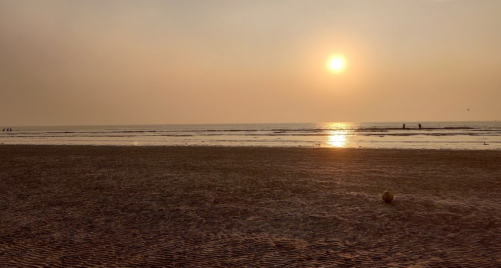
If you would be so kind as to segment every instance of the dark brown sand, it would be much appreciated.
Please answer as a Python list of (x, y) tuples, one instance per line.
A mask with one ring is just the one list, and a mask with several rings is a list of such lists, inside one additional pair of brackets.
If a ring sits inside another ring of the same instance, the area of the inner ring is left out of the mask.
[[(486, 151), (388, 150), (195, 147), (103, 147), (81, 146), (15, 146), (1, 145), (0, 153), (0, 267), (426, 267), (501, 267), (501, 151)], [(380, 194), (389, 189), (396, 195), (390, 205), (383, 202)]]

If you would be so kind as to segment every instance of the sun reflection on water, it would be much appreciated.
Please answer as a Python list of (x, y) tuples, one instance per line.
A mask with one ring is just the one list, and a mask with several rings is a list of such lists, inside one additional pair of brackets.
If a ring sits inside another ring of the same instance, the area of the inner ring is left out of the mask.
[(326, 142), (327, 146), (332, 147), (342, 148), (347, 146), (349, 142), (349, 137), (348, 137), (352, 131), (352, 127), (350, 123), (328, 123), (326, 127), (330, 130), (327, 131), (328, 134)]
[(346, 136), (347, 132), (345, 131), (329, 131), (330, 135), (328, 137), (327, 144), (333, 147), (337, 147), (340, 148), (345, 147), (347, 143), (347, 139)]

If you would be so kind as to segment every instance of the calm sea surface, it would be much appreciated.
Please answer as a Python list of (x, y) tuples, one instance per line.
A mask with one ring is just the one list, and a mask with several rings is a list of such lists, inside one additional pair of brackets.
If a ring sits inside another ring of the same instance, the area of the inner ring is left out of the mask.
[(357, 148), (384, 148), (437, 149), (501, 150), (501, 122), (493, 121), (485, 122), (421, 122), (422, 128), (418, 129), (418, 123), (406, 122), (406, 129), (403, 128), (403, 123), (320, 123), (290, 124), (239, 124), (187, 125), (141, 125), (119, 126), (67, 126), (35, 127), (12, 127), (13, 131), (0, 131), (0, 143), (5, 144), (85, 145), (128, 145), (141, 146), (164, 145), (203, 146), (263, 146), (286, 147), (334, 147)]

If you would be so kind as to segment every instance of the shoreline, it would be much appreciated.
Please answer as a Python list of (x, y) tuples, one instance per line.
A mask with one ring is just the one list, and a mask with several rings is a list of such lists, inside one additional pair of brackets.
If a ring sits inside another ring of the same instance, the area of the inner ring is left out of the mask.
[(203, 145), (196, 144), (188, 145), (134, 145), (132, 144), (124, 145), (102, 144), (104, 145), (96, 144), (92, 145), (88, 144), (8, 144), (0, 143), (0, 146), (21, 147), (82, 147), (105, 148), (107, 147), (112, 148), (157, 148), (155, 149), (164, 148), (218, 148), (249, 149), (256, 148), (273, 150), (274, 149), (282, 149), (327, 150), (359, 150), (394, 151), (444, 151), (467, 152), (501, 152), (501, 149), (484, 149), (440, 148), (385, 148), (363, 147), (356, 148), (354, 147), (329, 147), (307, 146), (278, 146), (256, 145), (236, 145), (232, 146), (222, 145)]
[[(297, 267), (379, 267), (492, 266), (501, 265), (501, 166), (501, 151), (488, 150), (374, 149), (261, 147), (165, 146), (9, 145), (0, 146), (0, 224), (0, 266), (46, 265), (53, 267), (83, 266), (172, 267), (215, 266), (238, 267), (278, 266)], [(387, 205), (380, 198), (385, 189), (395, 193), (395, 200)]]
[(72, 126), (50, 127), (26, 127), (18, 131), (6, 133), (0, 132), (0, 143), (20, 145), (24, 144), (39, 145), (81, 145), (144, 146), (213, 146), (236, 147), (246, 146), (261, 147), (273, 147), (344, 148), (411, 149), (500, 150), (501, 125), (494, 122), (439, 122), (423, 124), (423, 129), (415, 128), (401, 129), (402, 125), (389, 122), (371, 123), (315, 123), (293, 124), (255, 124), (241, 125), (237, 124), (213, 125), (166, 125), (140, 126), (136, 125), (120, 126)]

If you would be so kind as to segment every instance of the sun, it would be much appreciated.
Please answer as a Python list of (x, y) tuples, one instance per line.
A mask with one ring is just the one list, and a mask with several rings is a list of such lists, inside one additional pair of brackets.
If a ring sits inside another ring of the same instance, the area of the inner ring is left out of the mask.
[(345, 67), (345, 61), (343, 57), (339, 56), (335, 56), (328, 59), (328, 69), (333, 72), (338, 72), (344, 69)]

